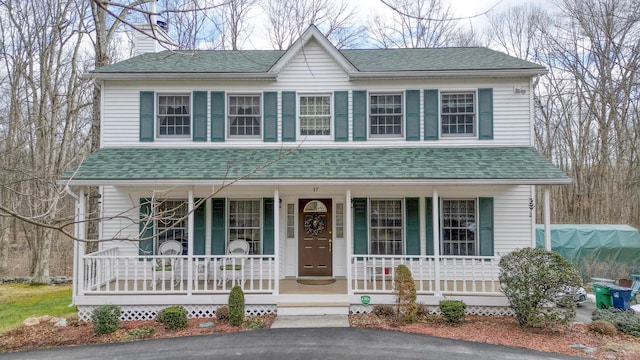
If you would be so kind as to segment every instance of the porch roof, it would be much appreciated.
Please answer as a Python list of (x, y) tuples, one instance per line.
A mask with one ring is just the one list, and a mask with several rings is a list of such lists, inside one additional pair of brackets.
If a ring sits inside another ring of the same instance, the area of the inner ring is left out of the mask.
[(259, 184), (418, 184), (476, 184), (480, 185), (503, 184), (568, 184), (572, 180), (535, 149), (530, 147), (479, 147), (457, 148), (430, 147), (394, 148), (313, 148), (297, 147), (288, 149), (276, 148), (104, 148), (90, 155), (78, 168), (70, 170), (63, 175), (60, 183), (75, 185), (150, 185), (154, 184), (175, 185), (209, 185), (236, 180), (240, 183)]

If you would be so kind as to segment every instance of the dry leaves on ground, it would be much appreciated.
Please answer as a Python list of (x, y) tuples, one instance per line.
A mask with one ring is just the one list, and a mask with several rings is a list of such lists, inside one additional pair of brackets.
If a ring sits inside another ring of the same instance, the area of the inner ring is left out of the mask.
[[(406, 325), (396, 326), (387, 321), (382, 320), (374, 314), (350, 315), (350, 326), (382, 329), (435, 336), (491, 344), (525, 348), (534, 350), (601, 359), (640, 359), (640, 347), (638, 338), (622, 334), (610, 337), (590, 332), (587, 325), (581, 324), (574, 324), (568, 328), (551, 331), (547, 330), (525, 330), (520, 328), (515, 318), (506, 316), (467, 316), (465, 322), (459, 325), (448, 324), (439, 318), (431, 317), (424, 321)], [(581, 344), (587, 347), (596, 349), (593, 354), (587, 354), (582, 349), (571, 348), (575, 344)]]
[[(434, 316), (425, 321), (401, 326), (394, 326), (388, 321), (371, 314), (350, 315), (350, 326), (382, 329), (427, 335), (522, 348), (600, 359), (640, 359), (640, 341), (636, 338), (620, 334), (614, 337), (609, 337), (589, 332), (587, 325), (575, 324), (567, 329), (552, 331), (521, 330), (514, 318), (495, 316), (467, 316), (465, 322), (459, 325), (451, 325)], [(227, 322), (213, 319), (190, 319), (187, 329), (176, 331), (167, 331), (162, 324), (155, 321), (130, 321), (122, 322), (121, 329), (110, 335), (95, 335), (91, 323), (81, 322), (71, 322), (69, 327), (56, 327), (49, 323), (27, 327), (23, 326), (0, 335), (0, 353), (61, 346), (132, 341), (138, 339), (163, 338), (233, 332), (247, 330), (242, 327), (232, 327)], [(575, 344), (581, 344), (597, 350), (590, 355), (579, 349), (571, 348)], [(266, 328), (270, 327), (276, 315), (261, 316)], [(139, 335), (147, 333), (140, 330), (153, 328), (153, 334), (144, 337)], [(200, 328), (199, 324), (212, 321), (213, 326)]]

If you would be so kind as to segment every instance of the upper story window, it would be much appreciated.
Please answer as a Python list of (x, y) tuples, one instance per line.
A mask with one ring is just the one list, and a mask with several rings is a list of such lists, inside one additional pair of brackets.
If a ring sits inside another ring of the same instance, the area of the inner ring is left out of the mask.
[(228, 104), (229, 136), (234, 137), (261, 137), (261, 121), (262, 117), (261, 102), (261, 95), (229, 95), (228, 100)]
[(402, 98), (402, 94), (372, 94), (370, 97), (370, 133), (372, 137), (398, 137), (402, 136), (403, 113)]
[(191, 114), (190, 95), (165, 95), (159, 94), (158, 97), (157, 117), (158, 121), (158, 136), (160, 137), (189, 136), (191, 129)]
[(442, 135), (468, 136), (475, 136), (475, 115), (476, 111), (475, 104), (475, 92), (457, 92), (453, 93), (442, 93), (441, 123)]
[(312, 135), (310, 136), (322, 135), (326, 136), (331, 134), (331, 97), (328, 95), (300, 95), (300, 113), (299, 117), (300, 125), (300, 135), (303, 136)]
[(390, 199), (372, 199), (370, 202), (370, 243), (371, 249), (370, 253), (373, 255), (403, 255), (403, 211), (402, 200)]

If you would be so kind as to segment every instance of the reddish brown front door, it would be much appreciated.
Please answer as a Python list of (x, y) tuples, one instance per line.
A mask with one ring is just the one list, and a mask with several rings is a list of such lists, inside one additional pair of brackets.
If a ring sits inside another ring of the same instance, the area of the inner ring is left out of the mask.
[(332, 276), (332, 211), (332, 203), (331, 199), (301, 199), (299, 202), (299, 242), (298, 246), (299, 254), (299, 276)]

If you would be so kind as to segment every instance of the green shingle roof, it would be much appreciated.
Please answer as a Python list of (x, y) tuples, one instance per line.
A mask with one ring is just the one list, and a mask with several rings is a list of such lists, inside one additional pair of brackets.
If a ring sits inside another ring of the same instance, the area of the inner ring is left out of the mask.
[[(278, 160), (287, 150), (272, 148), (250, 149), (208, 148), (191, 149), (125, 148), (102, 149), (89, 156), (78, 169), (67, 172), (63, 177), (76, 183), (119, 182), (146, 180), (217, 180), (232, 179), (245, 176), (250, 180), (335, 180), (349, 182), (380, 180), (407, 180), (422, 181), (473, 180), (477, 181), (506, 180), (524, 184), (549, 183), (565, 183), (571, 181), (568, 177), (535, 149), (527, 147), (445, 148), (424, 147), (416, 148), (297, 148)], [(268, 164), (257, 172), (251, 172)]]
[[(487, 48), (432, 48), (428, 49), (391, 49), (345, 50), (340, 51), (351, 64), (360, 72), (436, 71), (475, 70), (545, 70), (543, 66), (507, 55)], [(235, 51), (213, 50), (204, 50), (200, 51), (165, 51), (157, 53), (147, 53), (95, 70), (98, 73), (258, 73), (266, 73), (285, 52), (268, 50)]]

